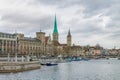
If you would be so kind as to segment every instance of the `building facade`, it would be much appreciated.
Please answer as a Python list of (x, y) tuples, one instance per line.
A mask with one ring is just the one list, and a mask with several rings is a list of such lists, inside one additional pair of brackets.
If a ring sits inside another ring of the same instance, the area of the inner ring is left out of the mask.
[(17, 53), (19, 55), (28, 55), (35, 56), (33, 55), (38, 56), (43, 55), (45, 52), (45, 33), (43, 32), (36, 32), (36, 38), (26, 37), (24, 37), (24, 34), (18, 33), (11, 34), (7, 33), (0, 33), (0, 54), (8, 54), (8, 52), (11, 56), (11, 54), (14, 55)]
[(10, 53), (14, 54), (17, 50), (17, 48), (15, 47), (17, 47), (16, 43), (17, 45), (17, 38), (15, 34), (4, 33), (0, 32), (0, 54), (6, 54)]
[(45, 35), (45, 32), (36, 32), (36, 37), (34, 38), (29, 37), (25, 37), (24, 34), (18, 33), (11, 34), (7, 33), (2, 33), (1, 31), (0, 36), (0, 54), (8, 54), (8, 53), (12, 54), (16, 54), (16, 53), (20, 55), (29, 55), (34, 56), (34, 55), (39, 57), (43, 55), (56, 56), (60, 55), (75, 56), (80, 56), (97, 55), (101, 55), (103, 48), (98, 45), (93, 47), (87, 46), (86, 46), (72, 45), (72, 36), (69, 28), (68, 33), (66, 38), (66, 42), (65, 44), (61, 44), (59, 41), (59, 36), (57, 22), (56, 16), (55, 15), (54, 23), (54, 27), (52, 36), (52, 40), (50, 35), (48, 36)]

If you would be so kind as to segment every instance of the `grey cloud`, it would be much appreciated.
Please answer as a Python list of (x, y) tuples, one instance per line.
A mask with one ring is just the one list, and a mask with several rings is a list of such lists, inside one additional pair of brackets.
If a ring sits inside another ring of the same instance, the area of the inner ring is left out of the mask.
[[(28, 14), (29, 15), (27, 15), (20, 13), (16, 12), (18, 13), (13, 13), (9, 12), (11, 13), (7, 13), (3, 15), (2, 16), (2, 20), (7, 23), (8, 22), (12, 24), (13, 24), (12, 27), (16, 27), (20, 29), (20, 28), (24, 29), (22, 28), (28, 28), (28, 31), (31, 27), (32, 29), (31, 30), (35, 30), (37, 28), (38, 30), (38, 28), (43, 30), (48, 29), (52, 26), (53, 26), (53, 16), (49, 15), (43, 17), (39, 16), (33, 16), (35, 15), (32, 16)], [(35, 28), (33, 29), (33, 27), (37, 27)], [(10, 26), (9, 24), (8, 26)]]
[[(115, 40), (110, 40), (113, 41), (120, 40), (119, 37), (120, 33), (119, 35), (120, 26), (119, 28), (120, 23), (120, 19), (119, 15), (120, 11), (119, 6), (120, 1), (118, 0), (76, 0), (35, 0), (24, 2), (28, 5), (24, 6), (27, 7), (23, 11), (21, 10), (25, 7), (20, 7), (19, 5), (19, 8), (13, 11), (8, 10), (10, 9), (3, 8), (6, 10), (0, 10), (0, 12), (3, 12), (1, 21), (5, 23), (4, 24), (0, 23), (1, 24), (0, 27), (2, 27), (0, 30), (3, 31), (12, 32), (12, 28), (13, 30), (17, 28), (18, 31), (22, 32), (27, 35), (33, 35), (34, 37), (35, 32), (39, 31), (41, 28), (41, 30), (46, 32), (47, 34), (52, 33), (53, 29), (54, 17), (55, 16), (51, 15), (53, 10), (53, 14), (55, 11), (57, 12), (59, 17), (57, 17), (58, 25), (59, 32), (61, 37), (66, 37), (68, 29), (66, 28), (70, 27), (71, 31), (71, 35), (72, 34), (75, 40), (79, 41), (79, 38), (84, 41), (82, 44), (92, 44), (96, 42), (96, 43), (101, 41), (97, 39), (91, 43), (86, 39), (92, 39), (92, 37), (90, 37), (95, 35), (101, 37), (105, 35), (108, 36), (103, 39), (107, 42), (110, 39), (117, 39)], [(111, 20), (105, 26), (101, 25), (103, 21), (100, 18), (103, 16), (106, 16), (110, 18)], [(54, 9), (50, 9), (51, 13), (49, 15), (49, 11), (45, 10), (47, 6), (48, 7), (50, 7), (49, 9), (54, 7)], [(30, 12), (26, 10), (27, 8), (28, 6), (32, 6), (32, 8)], [(101, 14), (100, 16), (102, 16), (99, 18), (93, 19), (93, 18), (98, 15)], [(35, 10), (35, 12), (31, 13), (33, 8), (39, 8)], [(67, 17), (63, 17), (67, 15), (69, 20), (65, 20), (63, 19)], [(40, 9), (44, 9), (39, 11), (36, 11)], [(81, 10), (81, 7), (85, 8)], [(46, 11), (47, 14), (44, 14), (44, 13)], [(106, 44), (104, 41), (103, 42), (103, 44)], [(75, 35), (77, 38), (74, 37)], [(111, 45), (112, 43), (108, 44)], [(18, 9), (21, 8), (20, 10)], [(78, 8), (76, 9), (73, 8)], [(42, 13), (43, 10), (43, 15)], [(68, 25), (66, 26), (63, 25)], [(22, 5), (22, 2), (21, 3)]]
[(120, 37), (120, 33), (116, 33), (118, 34), (113, 34), (109, 36), (112, 37), (114, 39), (119, 39)]
[[(93, 21), (91, 20), (87, 20), (89, 21), (82, 22), (78, 20), (75, 20), (75, 23), (74, 20), (71, 20), (70, 23), (75, 24), (73, 25), (75, 26), (71, 25), (71, 28), (74, 28), (72, 29), (73, 33), (78, 33), (91, 34), (91, 35), (94, 34), (102, 34), (106, 32), (99, 26), (97, 22), (99, 22), (99, 20), (95, 22), (97, 23), (95, 23), (94, 19)], [(73, 27), (77, 26), (76, 27), (76, 28)]]
[(84, 1), (86, 0), (84, 0), (83, 3), (84, 4), (86, 8), (84, 12), (86, 14), (91, 14), (92, 15), (93, 13), (93, 16), (96, 12), (98, 15), (98, 13), (106, 8), (109, 8), (110, 7), (112, 3), (111, 0), (107, 1), (108, 0), (93, 0), (95, 1), (91, 0)]
[(110, 1), (104, 0), (93, 0), (95, 1), (91, 0), (50, 0), (52, 1), (44, 0), (38, 0), (38, 2), (48, 5), (57, 5), (58, 8), (64, 8), (76, 5), (79, 7), (80, 6), (82, 6), (86, 9), (82, 12), (85, 14), (85, 17), (89, 17), (104, 11), (105, 9), (111, 7), (112, 3), (113, 5), (113, 0), (108, 0)]

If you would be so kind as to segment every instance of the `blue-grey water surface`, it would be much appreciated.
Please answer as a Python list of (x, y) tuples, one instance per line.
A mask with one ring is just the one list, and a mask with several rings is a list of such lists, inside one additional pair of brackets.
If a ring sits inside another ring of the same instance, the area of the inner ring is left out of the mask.
[(120, 60), (90, 60), (88, 61), (71, 62), (65, 63), (60, 63), (56, 66), (42, 66), (41, 69), (24, 72), (16, 73), (3, 74), (0, 74), (0, 80), (120, 80)]

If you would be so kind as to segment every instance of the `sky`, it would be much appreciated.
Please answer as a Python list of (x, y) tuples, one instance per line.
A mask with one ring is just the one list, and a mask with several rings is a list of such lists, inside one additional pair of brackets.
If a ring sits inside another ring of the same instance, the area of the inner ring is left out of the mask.
[(66, 43), (66, 39), (68, 32), (69, 28), (71, 30), (72, 40), (72, 44), (83, 46), (87, 45), (94, 46), (97, 44), (104, 47), (105, 48), (114, 48), (116, 45), (116, 48), (120, 48), (120, 0), (0, 0), (0, 32), (10, 33), (14, 33), (16, 32), (20, 33), (24, 33), (26, 37), (36, 37), (36, 32), (40, 31), (40, 30), (46, 33), (46, 36), (53, 33), (54, 21), (55, 14), (56, 14), (58, 27), (59, 37), (60, 44), (61, 43)]

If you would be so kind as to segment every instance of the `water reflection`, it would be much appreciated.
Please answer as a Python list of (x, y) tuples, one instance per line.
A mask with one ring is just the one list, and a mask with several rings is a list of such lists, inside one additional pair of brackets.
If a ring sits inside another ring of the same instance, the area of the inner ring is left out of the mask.
[(60, 63), (59, 65), (55, 66), (53, 66), (49, 67), (45, 66), (38, 70), (29, 71), (15, 74), (14, 73), (6, 74), (0, 74), (0, 80), (120, 80), (120, 61), (118, 60), (91, 60), (89, 61), (72, 62), (68, 63)]

